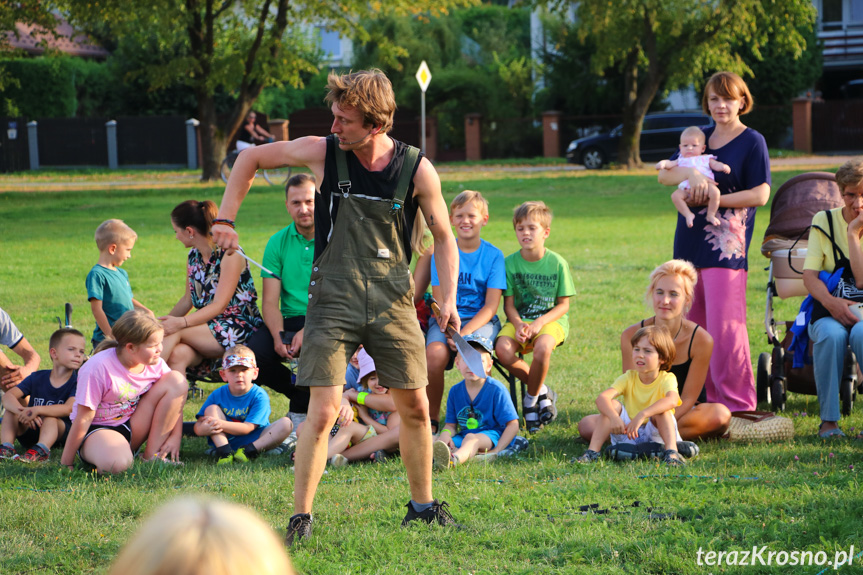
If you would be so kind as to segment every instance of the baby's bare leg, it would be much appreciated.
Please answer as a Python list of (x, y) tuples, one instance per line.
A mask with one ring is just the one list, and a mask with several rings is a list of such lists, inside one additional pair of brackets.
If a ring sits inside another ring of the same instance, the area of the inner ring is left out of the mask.
[(686, 194), (684, 189), (678, 188), (671, 194), (671, 199), (677, 210), (686, 220), (687, 227), (693, 227), (694, 215), (687, 204), (685, 198)]
[(710, 183), (708, 187), (708, 203), (706, 219), (711, 224), (715, 226), (720, 225), (720, 220), (715, 216), (719, 208), (720, 192), (716, 184)]

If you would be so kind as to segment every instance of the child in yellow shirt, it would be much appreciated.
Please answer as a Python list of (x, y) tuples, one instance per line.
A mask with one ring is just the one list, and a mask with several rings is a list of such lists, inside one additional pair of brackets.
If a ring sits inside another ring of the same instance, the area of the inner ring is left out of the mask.
[[(601, 393), (596, 401), (602, 419), (594, 433), (587, 451), (574, 461), (581, 463), (591, 463), (599, 459), (601, 446), (610, 438), (612, 445), (623, 443), (635, 444), (660, 441), (666, 446), (661, 459), (670, 466), (684, 465), (685, 461), (676, 448), (680, 438), (674, 413), (676, 407), (681, 404), (676, 378), (670, 371), (676, 352), (673, 339), (665, 327), (647, 326), (638, 330), (631, 339), (634, 369), (618, 377), (612, 386)], [(622, 403), (614, 399), (622, 395)]]

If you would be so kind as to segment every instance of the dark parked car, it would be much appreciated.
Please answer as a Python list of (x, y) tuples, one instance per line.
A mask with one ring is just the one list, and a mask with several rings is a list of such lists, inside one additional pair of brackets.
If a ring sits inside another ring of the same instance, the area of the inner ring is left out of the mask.
[[(657, 113), (648, 115), (644, 118), (640, 140), (640, 150), (642, 161), (656, 161), (669, 158), (678, 148), (681, 134), (688, 126), (697, 126), (703, 129), (712, 126), (714, 122), (710, 116), (698, 113)], [(597, 169), (617, 159), (619, 143), (622, 130), (622, 124), (607, 133), (578, 139), (571, 142), (567, 149), (566, 156), (569, 163), (580, 163), (589, 169)]]

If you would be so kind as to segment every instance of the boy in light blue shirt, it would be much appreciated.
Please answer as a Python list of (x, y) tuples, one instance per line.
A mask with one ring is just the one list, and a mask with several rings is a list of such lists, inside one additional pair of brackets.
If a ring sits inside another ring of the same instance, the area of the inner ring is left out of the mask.
[(259, 375), (253, 351), (244, 345), (236, 345), (224, 353), (220, 375), (227, 384), (213, 391), (208, 397), (197, 414), (194, 429), (196, 435), (208, 437), (208, 443), (214, 447), (218, 465), (245, 462), (258, 456), (261, 452), (276, 446), (286, 439), (293, 429), (292, 421), (287, 417), (282, 417), (270, 425), (269, 418), (271, 411), (269, 397), (265, 391), (252, 381)]
[[(478, 191), (466, 190), (455, 197), (450, 206), (450, 221), (455, 228), (459, 253), (459, 271), (456, 297), (457, 309), (462, 322), (460, 333), (464, 336), (474, 332), (494, 342), (501, 327), (497, 312), (503, 292), (507, 286), (505, 263), (502, 251), (480, 237), (481, 230), (488, 222), (488, 203)], [(445, 333), (441, 331), (434, 316), (431, 316), (426, 339), (426, 353), (429, 383), (427, 389), (430, 417), (432, 421), (433, 431), (437, 431), (444, 386), (444, 372), (452, 367), (455, 351), (454, 345)], [(431, 266), (431, 282), (433, 294), (438, 299), (439, 280), (433, 256)]]

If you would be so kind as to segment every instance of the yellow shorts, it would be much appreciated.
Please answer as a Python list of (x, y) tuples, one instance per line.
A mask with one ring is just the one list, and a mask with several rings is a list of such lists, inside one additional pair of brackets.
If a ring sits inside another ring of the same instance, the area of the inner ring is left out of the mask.
[[(555, 339), (556, 347), (561, 345), (565, 341), (565, 336), (563, 328), (557, 321), (546, 324), (536, 336), (529, 342), (525, 344), (521, 344), (521, 353), (531, 353), (533, 349), (533, 345), (537, 338), (543, 335), (550, 335)], [(515, 328), (512, 323), (508, 322), (501, 328), (497, 338), (507, 337), (513, 340), (518, 344), (515, 333)], [(527, 321), (524, 323), (532, 323), (532, 321)]]

